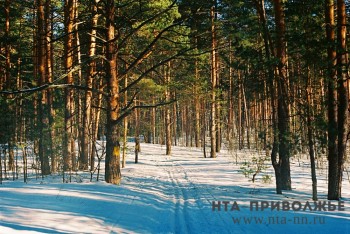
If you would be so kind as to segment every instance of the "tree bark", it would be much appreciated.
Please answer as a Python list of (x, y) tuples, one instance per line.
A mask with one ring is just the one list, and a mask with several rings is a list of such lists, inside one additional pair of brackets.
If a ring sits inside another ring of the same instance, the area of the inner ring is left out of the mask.
[[(311, 81), (309, 77), (308, 78), (308, 84), (306, 88), (307, 104), (306, 112), (307, 124), (307, 132), (308, 144), (310, 160), (311, 167), (312, 187), (312, 198), (315, 202), (317, 199), (317, 179), (316, 175), (315, 156), (315, 150), (314, 135), (314, 131), (312, 126), (313, 118), (312, 107), (313, 109), (312, 103), (312, 99), (311, 94), (312, 96), (311, 85)], [(309, 67), (308, 70), (308, 76), (310, 76), (309, 73)]]
[(216, 132), (217, 128), (216, 117), (216, 94), (217, 82), (216, 55), (216, 48), (215, 15), (215, 8), (213, 5), (210, 10), (211, 24), (211, 92), (210, 123), (210, 140), (211, 146), (210, 157), (212, 158), (216, 158)]
[[(81, 141), (82, 141), (81, 146), (82, 150), (80, 164), (82, 169), (87, 169), (88, 165), (89, 152), (89, 148), (92, 148), (95, 143), (96, 142), (92, 142), (93, 137), (92, 136), (92, 131), (89, 130), (92, 129), (91, 119), (92, 121), (92, 94), (91, 89), (93, 86), (93, 81), (95, 77), (96, 73), (96, 62), (94, 57), (96, 53), (96, 36), (97, 32), (96, 29), (98, 21), (99, 16), (97, 12), (97, 4), (100, 0), (94, 0), (91, 4), (91, 8), (92, 18), (90, 23), (91, 25), (90, 39), (89, 50), (89, 59), (88, 74), (86, 77), (86, 85), (88, 89), (85, 94), (84, 106), (83, 119), (83, 127)], [(91, 159), (90, 161), (90, 167), (91, 165)]]
[[(125, 117), (123, 121), (123, 144), (122, 161), (122, 168), (125, 168), (126, 162), (126, 156), (127, 144), (128, 126), (128, 117)], [(128, 102), (128, 93), (129, 92), (125, 91), (124, 96), (124, 105), (126, 106)], [(126, 74), (124, 82), (124, 87), (126, 88), (128, 84), (128, 77)]]
[(328, 135), (328, 152), (327, 152), (329, 168), (328, 181), (328, 199), (334, 200), (339, 198), (338, 190), (339, 192), (337, 180), (339, 171), (338, 167), (337, 130), (337, 92), (336, 87), (337, 83), (336, 66), (335, 34), (334, 0), (326, 0), (325, 11), (326, 33), (327, 40), (328, 70), (327, 69), (328, 91), (327, 107), (328, 123), (328, 127), (327, 131)]
[[(38, 114), (39, 119), (38, 121), (40, 134), (39, 139), (39, 156), (41, 164), (41, 169), (42, 175), (46, 175), (50, 174), (49, 156), (48, 155), (51, 150), (47, 147), (51, 145), (51, 141), (49, 132), (48, 95), (48, 90), (43, 90), (39, 95), (40, 101), (39, 99)], [(45, 6), (45, 2), (42, 0), (38, 0), (37, 12), (38, 36), (37, 40), (38, 44), (37, 48), (38, 56), (38, 64), (39, 85), (45, 85), (48, 81), (47, 73), (48, 69), (47, 58), (47, 46), (46, 29)]]
[[(47, 82), (52, 84), (53, 80), (53, 56), (52, 33), (52, 13), (51, 0), (46, 0), (45, 6), (46, 34), (46, 64)], [(47, 92), (48, 107), (49, 121), (49, 150), (51, 157), (51, 172), (54, 173), (57, 171), (58, 164), (57, 160), (57, 156), (55, 148), (54, 142), (53, 142), (56, 136), (55, 125), (54, 121), (56, 113), (53, 105), (54, 99), (53, 89), (48, 89)]]
[[(96, 98), (96, 105), (95, 103), (96, 108), (92, 109), (91, 116), (92, 122), (91, 127), (92, 125), (92, 130), (91, 137), (92, 137), (91, 141), (92, 145), (90, 149), (91, 150), (90, 157), (90, 170), (93, 171), (95, 166), (95, 156), (97, 148), (96, 147), (96, 141), (98, 138), (98, 132), (100, 121), (101, 112), (102, 104), (102, 95), (103, 94), (99, 93)], [(103, 81), (101, 78), (97, 83), (96, 85), (97, 89), (101, 91), (102, 93), (103, 87)]]
[[(74, 163), (73, 163), (75, 156), (75, 148), (74, 135), (75, 131), (74, 122), (74, 92), (72, 88), (66, 88), (65, 93), (65, 130), (63, 142), (63, 170), (65, 171), (69, 170), (70, 171), (74, 169), (73, 167)], [(66, 80), (65, 78), (66, 84), (73, 84), (74, 80), (72, 71), (73, 67), (73, 38), (74, 16), (74, 5), (75, 7), (74, 0), (65, 0), (64, 10), (65, 28), (65, 60)]]
[[(140, 132), (140, 111), (139, 109), (135, 109), (134, 111), (135, 119), (134, 117), (135, 123), (135, 150), (134, 148), (135, 156), (135, 163), (138, 163), (138, 158), (140, 150), (141, 152), (140, 141), (140, 136), (139, 138)], [(135, 100), (135, 106), (139, 105), (138, 104), (138, 102), (136, 98)]]
[(281, 160), (281, 168), (280, 170), (281, 174), (282, 190), (291, 190), (290, 162), (289, 160), (290, 156), (290, 138), (289, 115), (288, 95), (287, 66), (286, 39), (285, 38), (285, 23), (284, 8), (282, 0), (274, 0), (275, 21), (277, 38), (276, 41), (277, 58), (279, 59), (278, 71), (277, 82), (277, 90), (278, 94), (277, 105), (278, 129), (279, 147), (278, 153)]
[(114, 0), (107, 0), (105, 4), (106, 26), (106, 56), (105, 69), (106, 75), (107, 88), (109, 95), (107, 102), (107, 117), (106, 148), (105, 171), (105, 179), (107, 183), (120, 184), (121, 180), (120, 157), (120, 145), (118, 139), (118, 127), (116, 121), (118, 119), (120, 106), (119, 105), (119, 92), (117, 54), (117, 49), (114, 42), (115, 38), (115, 4)]
[[(199, 59), (195, 58), (195, 76), (194, 95), (195, 114), (195, 146), (197, 147), (201, 147), (200, 138), (201, 138), (200, 127), (201, 118), (200, 115), (200, 103), (198, 87), (199, 85), (199, 75), (198, 60)], [(197, 42), (196, 43), (197, 45)]]
[[(172, 143), (171, 130), (171, 122), (170, 107), (169, 105), (165, 107), (165, 128), (166, 134), (165, 132), (166, 142), (166, 155), (171, 155), (171, 147)], [(169, 61), (168, 63), (165, 67), (164, 65), (164, 74), (166, 87), (165, 94), (165, 98), (166, 102), (169, 102), (171, 97), (170, 96), (170, 87), (169, 89), (170, 81), (170, 73), (171, 65)]]
[[(11, 52), (10, 29), (10, 7), (11, 1), (7, 0), (5, 2), (5, 32), (4, 34), (6, 42), (5, 43), (5, 66), (4, 83), (5, 89), (10, 89), (14, 88), (13, 83), (11, 76)], [(6, 103), (5, 110), (7, 112), (8, 136), (8, 148), (9, 152), (8, 171), (15, 171), (15, 158), (13, 149), (15, 144), (15, 113), (14, 106), (10, 104)]]
[(337, 193), (337, 200), (341, 198), (342, 179), (343, 177), (344, 164), (346, 156), (346, 148), (348, 129), (348, 117), (349, 113), (348, 109), (349, 105), (348, 82), (348, 76), (347, 72), (348, 60), (346, 46), (346, 26), (347, 22), (346, 17), (346, 8), (344, 0), (337, 0), (337, 41), (337, 72), (338, 84), (337, 88), (338, 94), (338, 155), (338, 160), (337, 187), (336, 185)]

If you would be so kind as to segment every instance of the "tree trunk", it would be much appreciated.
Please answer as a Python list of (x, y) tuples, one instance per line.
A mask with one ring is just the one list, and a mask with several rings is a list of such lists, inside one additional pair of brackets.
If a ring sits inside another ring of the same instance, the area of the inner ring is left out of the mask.
[[(311, 81), (309, 77), (308, 78), (308, 84), (306, 88), (307, 102), (307, 111), (306, 115), (307, 119), (307, 128), (308, 144), (309, 152), (311, 167), (312, 187), (312, 198), (315, 202), (317, 199), (317, 179), (316, 175), (315, 158), (315, 150), (314, 137), (314, 133), (312, 125), (313, 120), (312, 105)], [(309, 67), (308, 69), (308, 77), (309, 75)]]
[[(91, 149), (96, 142), (92, 142), (92, 132), (88, 130), (92, 128), (91, 120), (92, 112), (92, 90), (87, 90), (85, 94), (84, 106), (83, 119), (83, 127), (81, 141), (82, 141), (81, 146), (82, 150), (80, 164), (82, 169), (87, 169), (88, 160), (89, 156), (89, 145)], [(93, 86), (93, 81), (95, 77), (96, 73), (96, 62), (94, 57), (96, 53), (96, 28), (98, 21), (99, 16), (97, 12), (97, 4), (100, 0), (94, 0), (91, 4), (91, 8), (92, 16), (91, 23), (90, 21), (91, 26), (89, 50), (89, 63), (88, 74), (86, 77), (86, 85), (88, 89), (91, 89)], [(90, 167), (91, 165), (91, 158), (90, 160)]]
[[(222, 97), (222, 96), (221, 92), (216, 94), (218, 100), (216, 100), (215, 105), (216, 112), (215, 110), (216, 116), (216, 140), (215, 147), (216, 153), (219, 153), (221, 149), (222, 139), (222, 133), (221, 114), (222, 116), (221, 109), (221, 105), (219, 101)], [(215, 53), (215, 72), (216, 82), (216, 87), (218, 87), (220, 86), (219, 65), (219, 59), (216, 38), (216, 33), (214, 28), (215, 38), (215, 40), (214, 41), (216, 50)], [(215, 21), (217, 18), (217, 16), (215, 12)], [(215, 4), (215, 10), (216, 8), (216, 2)]]
[(337, 177), (338, 179), (338, 160), (337, 137), (337, 100), (336, 79), (337, 81), (336, 72), (336, 61), (335, 38), (335, 29), (334, 6), (334, 0), (327, 0), (325, 7), (326, 34), (327, 40), (328, 68), (327, 72), (328, 88), (327, 112), (328, 116), (328, 127), (327, 131), (328, 135), (328, 161), (329, 165), (328, 184), (328, 200), (334, 200), (339, 199)]
[(346, 154), (346, 148), (348, 129), (348, 117), (349, 113), (348, 109), (349, 105), (348, 82), (348, 77), (347, 70), (348, 62), (346, 44), (346, 26), (347, 22), (346, 17), (346, 8), (344, 0), (337, 0), (337, 30), (337, 52), (338, 50), (337, 59), (337, 76), (338, 84), (337, 88), (338, 92), (338, 163), (337, 184), (336, 188), (338, 197), (337, 195), (336, 199), (342, 198), (341, 197), (342, 179), (343, 175), (344, 165)]
[[(165, 108), (165, 128), (166, 134), (165, 132), (166, 142), (166, 155), (171, 155), (172, 136), (171, 133), (171, 118), (170, 111), (171, 113), (170, 106), (171, 105), (167, 105)], [(170, 101), (170, 87), (169, 89), (170, 81), (170, 74), (171, 64), (169, 61), (168, 63), (165, 67), (164, 65), (164, 75), (166, 87), (165, 94), (165, 101), (168, 102)]]
[[(38, 120), (40, 132), (39, 143), (39, 156), (41, 164), (41, 169), (42, 175), (46, 175), (50, 174), (49, 157), (48, 155), (51, 151), (48, 146), (49, 146), (51, 141), (50, 136), (48, 133), (49, 131), (48, 96), (48, 90), (43, 90), (39, 95), (40, 99), (38, 108), (39, 116), (38, 114), (39, 120)], [(37, 16), (38, 30), (38, 44), (37, 48), (38, 60), (38, 64), (39, 85), (43, 85), (48, 82), (47, 73), (47, 48), (46, 28), (45, 9), (45, 4), (43, 0), (38, 0)]]
[[(152, 144), (158, 143), (158, 139), (156, 142), (157, 133), (156, 135), (156, 109), (154, 108), (152, 108), (151, 113), (152, 117), (150, 118), (152, 118), (151, 123), (152, 121)], [(152, 103), (154, 106), (155, 102), (154, 97), (152, 97)]]
[[(135, 119), (135, 150), (134, 148), (135, 156), (135, 163), (138, 163), (138, 157), (140, 150), (141, 152), (140, 141), (140, 136), (139, 138), (140, 132), (140, 111), (139, 109), (135, 109), (134, 111)], [(138, 102), (136, 98), (135, 100), (135, 106), (139, 105), (138, 104)]]
[(10, 88), (11, 86), (11, 79), (10, 75), (11, 63), (11, 55), (10, 36), (10, 5), (11, 1), (10, 0), (6, 0), (5, 3), (5, 35), (4, 35), (6, 40), (5, 47), (5, 73), (4, 80), (5, 88)]
[[(69, 170), (69, 171), (73, 170), (73, 163), (75, 155), (74, 128), (74, 93), (72, 88), (66, 88), (65, 93), (65, 129), (63, 143), (63, 170), (65, 171)], [(65, 78), (66, 84), (73, 84), (74, 80), (72, 71), (73, 67), (73, 37), (74, 15), (74, 5), (75, 7), (74, 0), (65, 0), (64, 10), (65, 28), (65, 60), (66, 80)]]
[(195, 120), (195, 146), (197, 147), (201, 147), (200, 139), (201, 135), (200, 130), (200, 120), (201, 122), (200, 115), (200, 103), (198, 87), (199, 85), (199, 75), (198, 60), (199, 59), (195, 58), (195, 77), (194, 94)]
[[(125, 117), (123, 121), (123, 144), (122, 161), (122, 168), (125, 168), (126, 162), (126, 157), (127, 143), (128, 125), (128, 117)], [(124, 105), (127, 106), (128, 100), (128, 94), (127, 89), (124, 94)], [(126, 74), (124, 82), (124, 88), (126, 88), (128, 84), (128, 77)]]
[(202, 141), (203, 153), (204, 158), (207, 158), (206, 149), (206, 140), (207, 134), (206, 136), (207, 127), (206, 110), (206, 103), (203, 99), (202, 107), (201, 122), (202, 127), (201, 134)]
[(120, 106), (119, 105), (119, 89), (117, 63), (117, 49), (115, 45), (115, 25), (114, 27), (115, 19), (115, 4), (114, 0), (107, 0), (105, 5), (106, 25), (106, 56), (105, 69), (106, 75), (107, 88), (109, 95), (107, 102), (107, 117), (106, 148), (105, 171), (105, 179), (107, 183), (120, 184), (121, 180), (120, 149), (120, 145), (118, 139), (118, 128), (116, 120), (118, 119)]
[[(91, 149), (90, 158), (90, 170), (93, 171), (95, 166), (95, 156), (97, 148), (96, 147), (96, 141), (98, 138), (98, 132), (100, 120), (101, 111), (102, 103), (102, 95), (103, 94), (99, 93), (96, 98), (96, 108), (93, 109), (91, 113), (92, 124), (92, 130), (91, 137), (92, 137), (91, 141), (92, 145), (90, 151)], [(101, 91), (102, 93), (103, 85), (103, 81), (101, 78), (98, 83), (97, 81), (96, 83), (97, 90)]]
[[(3, 174), (2, 161), (2, 157), (3, 159), (2, 155), (3, 151), (0, 151), (0, 184), (2, 184), (3, 178)], [(5, 159), (5, 154), (4, 157)]]
[[(277, 99), (276, 95), (274, 79), (274, 68), (271, 64), (268, 68), (268, 78), (267, 83), (271, 93), (270, 99), (272, 128), (273, 137), (272, 141), (273, 141), (271, 153), (271, 161), (275, 172), (276, 186), (276, 194), (282, 194), (281, 166), (281, 157), (277, 158), (279, 149), (279, 142), (278, 133), (277, 120), (276, 99)], [(264, 0), (255, 1), (258, 14), (259, 14), (260, 23), (262, 24), (265, 53), (267, 61), (270, 62), (271, 58), (271, 55), (274, 56), (274, 51), (270, 35), (267, 24), (266, 14)], [(266, 101), (266, 107), (268, 106), (267, 103), (269, 101)]]
[(284, 8), (282, 0), (274, 0), (275, 19), (277, 39), (276, 38), (277, 57), (279, 60), (277, 82), (277, 90), (278, 94), (277, 103), (278, 131), (279, 145), (279, 149), (278, 153), (281, 160), (281, 171), (282, 190), (291, 190), (290, 162), (289, 160), (290, 156), (290, 140), (289, 117), (288, 92), (287, 69), (287, 57), (286, 50)]
[(243, 149), (244, 145), (243, 137), (244, 133), (244, 125), (242, 119), (242, 98), (242, 87), (241, 74), (239, 70), (238, 72), (238, 122), (237, 127), (239, 150)]
[(173, 112), (172, 110), (173, 115), (172, 132), (174, 143), (175, 146), (177, 146), (178, 136), (178, 107), (177, 108), (178, 103), (176, 102), (174, 102), (173, 107)]
[[(4, 77), (5, 89), (10, 89), (14, 88), (13, 83), (11, 76), (11, 52), (10, 29), (10, 0), (5, 0), (5, 37), (6, 41), (5, 46), (5, 72)], [(15, 171), (15, 160), (14, 153), (13, 149), (15, 144), (15, 120), (14, 122), (15, 113), (13, 105), (6, 103), (5, 112), (7, 113), (8, 123), (7, 121), (8, 126), (8, 130), (7, 134), (9, 134), (8, 141), (9, 158), (8, 165), (8, 171)]]
[[(242, 95), (244, 111), (244, 122), (246, 134), (247, 148), (250, 149), (250, 120), (249, 118), (250, 114), (248, 106), (246, 97), (245, 90), (243, 82), (242, 81), (241, 87), (242, 91)], [(244, 134), (244, 131), (242, 131), (242, 134)]]
[(216, 117), (216, 90), (217, 82), (216, 55), (216, 48), (215, 15), (215, 8), (213, 5), (210, 10), (211, 24), (211, 93), (210, 122), (210, 140), (211, 146), (210, 157), (212, 158), (216, 158), (216, 132), (217, 128)]
[[(53, 80), (53, 60), (52, 29), (52, 15), (51, 0), (46, 0), (45, 7), (45, 15), (46, 33), (45, 31), (46, 37), (46, 66), (47, 82), (52, 84)], [(48, 126), (49, 128), (49, 137), (48, 141), (49, 147), (49, 152), (51, 156), (51, 172), (54, 173), (57, 171), (58, 162), (57, 161), (57, 157), (54, 144), (53, 142), (56, 135), (55, 131), (55, 127), (54, 120), (56, 114), (53, 105), (54, 97), (52, 89), (48, 89), (47, 94), (49, 122)]]
[(234, 132), (234, 97), (233, 88), (234, 86), (232, 62), (233, 62), (232, 42), (230, 40), (229, 45), (229, 81), (228, 100), (228, 119), (227, 128), (226, 139), (228, 142), (230, 146), (230, 148), (231, 150), (233, 146), (232, 143), (232, 139)]

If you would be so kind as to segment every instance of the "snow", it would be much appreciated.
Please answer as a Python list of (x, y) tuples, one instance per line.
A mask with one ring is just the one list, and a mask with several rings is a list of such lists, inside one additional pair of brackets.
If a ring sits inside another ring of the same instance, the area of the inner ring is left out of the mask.
[[(314, 207), (311, 197), (311, 179), (308, 159), (293, 159), (291, 165), (293, 190), (279, 195), (275, 194), (275, 186), (273, 176), (273, 170), (267, 161), (264, 170), (257, 175), (255, 183), (243, 175), (244, 161), (250, 162), (253, 156), (258, 157), (259, 153), (248, 151), (230, 152), (223, 150), (216, 159), (204, 158), (200, 149), (179, 147), (174, 147), (172, 156), (165, 156), (165, 147), (160, 145), (142, 144), (138, 164), (134, 164), (132, 150), (130, 150), (126, 168), (122, 169), (123, 178), (120, 186), (108, 184), (103, 181), (91, 182), (89, 173), (82, 173), (73, 176), (72, 183), (63, 183), (60, 174), (37, 180), (32, 173), (27, 184), (19, 180), (13, 181), (4, 181), (0, 188), (0, 233), (196, 233), (350, 233), (350, 181), (344, 173), (343, 192), (345, 211), (306, 211), (279, 211), (268, 209), (250, 210), (250, 203), (255, 201), (264, 202), (287, 202), (291, 203), (300, 201), (303, 206), (307, 201)], [(326, 166), (321, 164), (322, 168), (318, 169), (318, 189), (319, 201), (326, 201), (327, 189), (326, 179), (327, 175)], [(222, 203), (220, 211), (212, 209), (212, 204), (219, 201), (229, 201), (229, 210), (235, 201), (240, 210), (225, 211)], [(261, 175), (270, 175), (273, 180), (269, 183), (263, 183)], [(242, 220), (251, 218), (251, 224), (245, 224)], [(312, 222), (321, 220), (325, 218), (323, 224)], [(242, 219), (239, 225), (232, 219)], [(254, 221), (263, 220), (261, 224)], [(287, 222), (281, 225), (281, 220)], [(338, 204), (335, 200), (331, 204)], [(236, 165), (236, 155), (238, 160)]]

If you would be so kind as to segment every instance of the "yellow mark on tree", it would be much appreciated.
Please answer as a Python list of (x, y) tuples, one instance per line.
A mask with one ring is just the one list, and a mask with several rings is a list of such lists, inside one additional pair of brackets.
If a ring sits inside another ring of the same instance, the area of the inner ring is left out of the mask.
[(119, 157), (120, 155), (120, 146), (118, 145), (116, 146), (114, 146), (113, 153), (114, 158), (115, 157)]

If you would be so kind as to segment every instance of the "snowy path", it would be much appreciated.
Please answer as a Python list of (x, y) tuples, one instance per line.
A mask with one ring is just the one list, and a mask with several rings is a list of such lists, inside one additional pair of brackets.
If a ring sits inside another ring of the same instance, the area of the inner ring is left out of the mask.
[[(18, 181), (6, 181), (0, 188), (0, 233), (148, 233), (275, 233), (279, 232), (288, 233), (350, 233), (349, 182), (344, 180), (345, 211), (323, 212), (282, 211), (278, 212), (267, 209), (263, 211), (250, 211), (250, 201), (299, 201), (303, 203), (310, 200), (311, 189), (308, 167), (292, 163), (293, 191), (285, 192), (283, 196), (275, 195), (274, 182), (267, 184), (261, 183), (261, 174), (257, 178), (257, 182), (253, 183), (241, 173), (241, 167), (246, 159), (250, 157), (249, 153), (241, 152), (238, 156), (243, 163), (236, 165), (232, 156), (224, 150), (217, 159), (204, 159), (200, 150), (174, 147), (172, 156), (164, 156), (164, 146), (143, 144), (139, 164), (134, 164), (132, 155), (128, 155), (128, 166), (122, 171), (123, 177), (122, 185), (118, 186), (110, 185), (103, 182), (88, 182), (89, 175), (83, 174), (73, 177), (73, 181), (82, 179), (81, 183), (62, 184), (59, 176), (47, 178), (43, 181), (32, 179), (28, 184)], [(221, 211), (212, 211), (212, 201), (229, 201), (238, 203), (240, 211), (224, 211), (224, 205), (221, 206)], [(319, 170), (319, 197), (324, 200), (326, 192), (325, 173)], [(325, 224), (310, 224), (310, 222), (320, 215), (325, 218)], [(236, 218), (252, 220), (250, 224), (242, 222), (238, 224), (232, 220)], [(293, 223), (294, 219), (300, 220), (305, 217), (309, 223), (297, 224)], [(272, 173), (272, 169), (268, 167), (264, 173)], [(286, 220), (285, 224), (279, 223), (282, 218)]]

